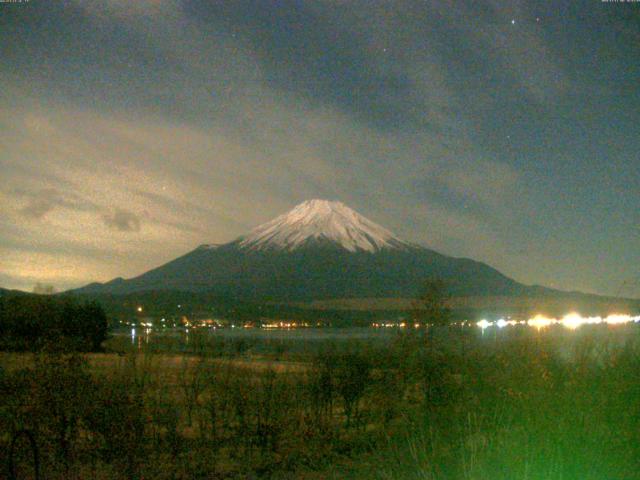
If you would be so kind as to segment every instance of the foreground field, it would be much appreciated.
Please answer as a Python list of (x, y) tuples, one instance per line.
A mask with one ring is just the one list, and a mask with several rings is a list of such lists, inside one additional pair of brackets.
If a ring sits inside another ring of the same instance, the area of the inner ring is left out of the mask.
[(449, 335), (396, 334), (385, 341), (319, 342), (311, 349), (280, 346), (266, 339), (254, 339), (253, 345), (220, 344), (204, 336), (181, 355), (157, 349), (122, 349), (123, 343), (114, 338), (107, 346), (120, 352), (78, 356), (52, 348), (39, 354), (0, 353), (0, 424), (1, 476), (11, 478), (11, 463), (18, 478), (36, 478), (27, 434), (19, 437), (11, 455), (11, 442), (16, 431), (27, 430), (36, 442), (41, 478), (310, 478), (487, 479), (637, 479), (640, 448), (640, 356), (636, 328), (614, 329), (599, 326), (583, 331), (569, 347), (552, 335), (515, 334), (496, 342), (459, 332)]

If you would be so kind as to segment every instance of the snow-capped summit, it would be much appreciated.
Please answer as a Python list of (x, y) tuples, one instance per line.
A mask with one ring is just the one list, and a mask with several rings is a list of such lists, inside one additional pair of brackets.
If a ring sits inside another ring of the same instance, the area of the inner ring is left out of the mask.
[(354, 252), (359, 250), (373, 252), (388, 248), (401, 249), (407, 248), (409, 244), (395, 237), (390, 231), (359, 214), (339, 201), (313, 199), (301, 203), (288, 212), (272, 220), (257, 227), (240, 240), (240, 247), (253, 250), (294, 250), (313, 241), (320, 241), (334, 243), (349, 251)]

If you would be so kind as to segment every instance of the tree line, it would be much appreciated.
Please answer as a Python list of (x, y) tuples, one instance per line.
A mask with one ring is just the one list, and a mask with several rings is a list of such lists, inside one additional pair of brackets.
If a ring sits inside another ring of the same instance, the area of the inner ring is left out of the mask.
[(47, 345), (62, 346), (84, 351), (100, 351), (101, 344), (107, 337), (108, 328), (106, 314), (97, 302), (80, 302), (70, 297), (58, 297), (39, 295), (2, 295), (0, 299), (0, 348), (7, 350), (35, 350)]

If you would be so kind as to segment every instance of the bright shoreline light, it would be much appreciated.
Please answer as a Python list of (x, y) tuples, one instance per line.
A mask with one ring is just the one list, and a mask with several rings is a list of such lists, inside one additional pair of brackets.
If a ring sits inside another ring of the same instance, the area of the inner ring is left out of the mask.
[(589, 317), (584, 317), (577, 313), (572, 312), (559, 319), (538, 315), (528, 320), (524, 321), (506, 320), (502, 318), (496, 321), (489, 321), (485, 319), (476, 322), (476, 326), (484, 330), (489, 327), (494, 327), (502, 328), (506, 326), (521, 325), (525, 324), (539, 330), (554, 325), (561, 325), (569, 329), (574, 330), (583, 325), (588, 324), (599, 324), (604, 323), (610, 325), (616, 325), (630, 323), (640, 323), (640, 315), (634, 316), (623, 314), (611, 314), (606, 317), (595, 316)]

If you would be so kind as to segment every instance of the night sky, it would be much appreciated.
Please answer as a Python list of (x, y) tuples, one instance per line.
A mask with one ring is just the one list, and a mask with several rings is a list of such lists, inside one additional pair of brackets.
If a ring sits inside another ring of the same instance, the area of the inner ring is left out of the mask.
[(92, 282), (137, 275), (205, 243), (224, 243), (311, 197), (339, 200), (405, 239), (451, 255), (484, 261), (519, 281), (565, 289), (640, 297), (640, 3), (604, 3), (600, 1), (331, 1), (77, 0), (0, 3), (0, 287), (31, 290), (38, 281), (62, 290)]

